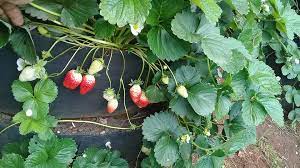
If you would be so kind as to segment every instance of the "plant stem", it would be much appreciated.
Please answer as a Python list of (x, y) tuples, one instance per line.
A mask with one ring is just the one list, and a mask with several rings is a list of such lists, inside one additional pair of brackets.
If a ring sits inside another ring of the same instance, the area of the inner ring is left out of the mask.
[(123, 79), (120, 80), (120, 81), (122, 85), (123, 89), (123, 104), (127, 117), (129, 123), (134, 130), (136, 127), (133, 123), (132, 125), (132, 123), (129, 116), (126, 104), (126, 92)]
[(217, 83), (215, 81), (213, 76), (211, 72), (210, 60), (207, 58), (207, 62), (208, 70), (210, 76), (215, 86), (217, 86)]
[(171, 74), (174, 79), (176, 86), (178, 86), (178, 83), (176, 78), (173, 72), (169, 66), (168, 67), (168, 63), (167, 65), (163, 60), (161, 60), (165, 65), (165, 67), (166, 65), (169, 70)]
[(77, 46), (73, 46), (65, 50), (51, 59), (52, 60), (46, 61), (49, 63), (53, 61), (66, 53), (70, 50), (76, 47)]
[(20, 123), (14, 123), (12, 124), (11, 124), (6, 127), (0, 131), (0, 135), (8, 129)]
[(60, 17), (61, 15), (55, 12), (51, 11), (47, 9), (32, 2), (31, 4), (30, 2), (30, 5), (40, 10), (55, 16)]
[(60, 73), (54, 73), (49, 75), (49, 78), (54, 77), (60, 76), (66, 69), (73, 59), (77, 53), (81, 48), (79, 47), (74, 53), (73, 55), (63, 69)]
[(113, 51), (111, 50), (110, 58), (109, 59), (106, 70), (106, 75), (109, 81), (109, 88), (113, 87), (112, 86), (112, 83), (110, 77), (108, 73), (111, 60), (112, 59)]
[(76, 123), (83, 123), (92, 124), (108, 128), (122, 130), (130, 130), (133, 128), (127, 128), (112, 126), (104, 124), (103, 124), (96, 122), (84, 120), (58, 120), (59, 123), (73, 122)]
[(95, 48), (92, 48), (87, 54), (84, 59), (80, 67), (80, 69), (81, 71), (87, 59), (92, 52), (93, 50), (94, 52)]
[(125, 72), (126, 64), (125, 57), (122, 51), (120, 49), (121, 56), (122, 54), (123, 66), (120, 78), (120, 83), (118, 93), (119, 95), (121, 88), (121, 80), (123, 80), (123, 77)]

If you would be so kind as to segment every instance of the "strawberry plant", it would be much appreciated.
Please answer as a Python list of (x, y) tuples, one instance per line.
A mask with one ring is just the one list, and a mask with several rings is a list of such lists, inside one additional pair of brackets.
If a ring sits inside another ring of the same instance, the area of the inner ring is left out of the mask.
[(67, 138), (58, 138), (55, 136), (48, 140), (44, 140), (40, 139), (36, 136), (35, 136), (29, 140), (31, 141), (24, 140), (26, 141), (7, 144), (4, 148), (2, 152), (2, 159), (0, 159), (0, 167), (24, 168), (29, 167), (55, 167), (59, 168), (68, 167), (76, 168), (97, 167), (109, 167), (128, 168), (128, 164), (125, 159), (120, 158), (120, 153), (117, 151), (113, 151), (105, 149), (87, 148), (82, 154), (77, 154), (77, 146), (74, 140)]
[[(23, 108), (13, 119), (15, 124), (20, 124), (19, 128), (21, 135), (36, 132), (41, 140), (49, 140), (54, 136), (51, 129), (61, 122), (85, 122), (70, 120), (58, 120), (48, 115), (50, 103), (54, 101), (57, 95), (56, 85), (51, 79), (66, 74), (63, 84), (68, 89), (80, 88), (80, 93), (84, 95), (93, 90), (98, 72), (106, 74), (110, 86), (101, 94), (107, 102), (107, 112), (112, 113), (120, 106), (117, 100), (124, 99), (128, 93), (134, 104), (141, 109), (160, 102), (161, 111), (146, 117), (140, 127), (132, 124), (125, 103), (123, 104), (131, 128), (119, 128), (92, 122), (91, 123), (117, 129), (137, 129), (141, 127), (144, 139), (142, 150), (147, 156), (141, 163), (141, 167), (221, 167), (225, 158), (256, 142), (256, 127), (264, 122), (268, 116), (279, 126), (284, 126), (284, 115), (280, 97), (284, 89), (286, 102), (291, 103), (296, 107), (300, 107), (298, 89), (300, 52), (298, 46), (300, 31), (300, 20), (298, 4), (291, 0), (246, 0), (242, 1), (232, 0), (115, 0), (76, 0), (72, 1), (60, 0), (35, 0), (22, 8), (27, 17), (24, 27), (14, 27), (4, 20), (0, 20), (0, 48), (10, 42), (12, 48), (24, 61), (17, 61), (20, 77), (12, 85), (12, 91), (17, 102), (24, 103)], [(126, 91), (123, 78), (125, 74), (127, 52), (136, 56), (143, 62), (140, 74)], [(50, 49), (37, 55), (29, 28), (36, 28), (39, 34), (56, 40)], [(119, 88), (113, 88), (110, 76), (111, 59), (116, 52), (120, 53), (123, 65), (119, 81)], [(54, 61), (70, 49), (74, 53), (64, 68), (58, 73), (47, 74), (45, 67), (47, 63)], [(76, 71), (69, 68), (69, 64), (82, 48), (86, 48), (88, 52)], [(53, 55), (53, 50), (59, 42), (70, 44), (69, 48), (57, 55)], [(287, 117), (295, 124), (299, 121), (299, 108), (294, 108)], [(92, 158), (88, 157), (75, 162), (78, 167), (88, 165)], [(93, 60), (88, 69), (82, 69), (87, 59)], [(8, 159), (22, 160), (21, 156), (11, 155)], [(31, 81), (38, 80), (33, 90)], [(64, 159), (56, 164), (67, 164)], [(273, 70), (280, 67), (281, 73)], [(91, 150), (86, 153), (96, 153)], [(277, 65), (271, 67), (272, 63)]]

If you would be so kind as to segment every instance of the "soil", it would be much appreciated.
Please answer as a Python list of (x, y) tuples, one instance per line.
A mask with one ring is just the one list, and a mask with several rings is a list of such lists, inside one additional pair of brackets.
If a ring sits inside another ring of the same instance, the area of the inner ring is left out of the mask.
[(287, 125), (287, 126), (283, 128), (278, 128), (269, 118), (264, 124), (257, 127), (257, 144), (250, 146), (244, 150), (237, 153), (233, 156), (225, 160), (225, 168), (300, 168), (300, 125), (294, 129)]
[[(300, 125), (293, 130), (289, 125), (283, 128), (278, 128), (269, 118), (264, 124), (257, 127), (257, 143), (248, 147), (245, 149), (237, 153), (231, 157), (226, 159), (225, 164), (225, 168), (300, 168)], [(56, 134), (68, 135), (72, 135), (76, 134), (85, 135), (101, 135), (112, 132), (117, 131), (112, 129), (106, 128), (91, 124), (81, 123), (60, 123), (55, 129)], [(84, 118), (84, 120), (92, 121), (113, 126), (122, 127), (129, 127), (130, 125), (127, 120), (127, 116), (125, 115), (117, 117), (97, 118)], [(136, 125), (141, 125), (143, 118), (153, 112), (145, 111), (130, 117), (132, 122)], [(0, 115), (0, 119), (2, 123), (6, 123), (8, 124), (11, 118), (6, 115)]]

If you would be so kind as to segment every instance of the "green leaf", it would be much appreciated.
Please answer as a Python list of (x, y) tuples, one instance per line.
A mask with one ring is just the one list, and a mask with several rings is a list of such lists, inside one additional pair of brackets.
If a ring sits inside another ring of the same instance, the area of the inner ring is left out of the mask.
[(63, 4), (64, 7), (61, 13), (61, 21), (67, 26), (72, 27), (76, 27), (80, 26), (88, 20), (88, 18), (89, 18), (97, 14), (98, 14), (97, 1), (98, 0), (75, 0), (71, 1), (63, 1), (67, 3)]
[(262, 31), (259, 27), (257, 21), (256, 23), (255, 17), (252, 16), (254, 15), (249, 15), (247, 18), (247, 20), (243, 29), (238, 38), (245, 46), (247, 50), (248, 50), (253, 54), (254, 51), (258, 49), (262, 41)]
[(183, 160), (189, 160), (191, 158), (192, 150), (192, 144), (190, 143), (183, 143), (179, 145), (179, 151), (180, 155)]
[(4, 155), (0, 161), (0, 167), (3, 168), (24, 168), (24, 160), (21, 155), (15, 154), (6, 154), (8, 155)]
[(216, 102), (217, 94), (217, 93), (214, 87), (203, 84), (197, 84), (189, 89), (188, 92), (189, 96), (188, 97), (188, 101), (196, 113), (202, 116), (207, 116), (211, 114), (214, 111)]
[(175, 76), (178, 83), (183, 84), (187, 87), (193, 86), (194, 85), (200, 82), (200, 74), (198, 70), (194, 67), (190, 66), (181, 66), (180, 68), (176, 69)]
[(114, 25), (109, 24), (108, 22), (102, 19), (98, 19), (95, 24), (94, 29), (95, 35), (96, 37), (101, 39), (106, 38), (111, 38), (109, 37), (113, 36), (116, 26)]
[(232, 4), (233, 4), (235, 8), (240, 14), (245, 15), (249, 12), (248, 0), (232, 0)]
[(122, 27), (126, 25), (127, 24), (143, 24), (145, 21), (148, 15), (151, 8), (151, 0), (102, 0), (99, 7), (100, 9), (100, 13), (104, 18), (106, 20), (111, 24), (116, 24), (120, 27)]
[(33, 98), (33, 90), (31, 84), (28, 82), (22, 82), (18, 80), (15, 80), (12, 85), (12, 90), (15, 100), (19, 102), (24, 102), (32, 98)]
[(251, 144), (255, 144), (256, 142), (256, 129), (254, 126), (243, 130), (235, 134), (228, 140), (223, 144), (220, 147), (220, 149), (224, 150), (227, 155), (229, 155), (234, 154), (234, 153)]
[(149, 85), (151, 86), (148, 86), (145, 93), (146, 93), (146, 97), (148, 98), (151, 103), (157, 103), (161, 102), (166, 101), (166, 98), (162, 90), (158, 88), (158, 87), (154, 85)]
[(26, 167), (67, 167), (72, 161), (75, 156), (76, 150), (77, 152), (77, 147), (75, 141), (71, 139), (66, 138), (60, 139), (54, 136), (50, 139), (45, 141), (40, 139), (36, 136), (34, 136), (30, 141), (29, 146), (29, 150), (30, 154), (26, 160), (25, 163)]
[(144, 159), (143, 160), (141, 164), (141, 168), (161, 168), (161, 167), (157, 162), (152, 152), (150, 155), (150, 156)]
[(29, 140), (27, 139), (21, 139), (21, 141), (12, 143), (5, 144), (2, 149), (2, 157), (3, 155), (12, 154), (16, 154), (20, 155), (24, 158), (26, 158), (29, 154), (28, 150)]
[(246, 94), (246, 90), (248, 74), (247, 71), (243, 70), (238, 73), (234, 75), (233, 74), (231, 85), (231, 89), (232, 87), (233, 92), (231, 96), (232, 97), (234, 98), (232, 99), (238, 100), (243, 99), (244, 95)]
[(262, 105), (266, 111), (271, 117), (274, 122), (279, 126), (284, 126), (284, 115), (282, 107), (280, 103), (274, 96), (267, 94), (258, 94), (256, 100)]
[(167, 31), (165, 28), (156, 26), (157, 27), (152, 27), (148, 34), (147, 33), (149, 47), (156, 56), (161, 59), (165, 59), (169, 61), (173, 61), (178, 59), (184, 56), (189, 50), (190, 45), (186, 42), (177, 38), (177, 37)]
[(34, 119), (30, 117), (27, 117), (24, 111), (22, 111), (18, 113), (13, 117), (13, 122), (18, 123), (20, 123), (19, 130), (19, 131), (21, 135), (25, 135), (32, 132), (38, 133), (39, 137), (42, 139), (47, 139), (51, 138), (54, 134), (51, 129), (52, 127), (56, 127), (57, 123), (57, 120), (52, 116), (47, 116), (44, 118), (38, 119)]
[(249, 2), (250, 7), (252, 10), (256, 15), (260, 15), (262, 1), (260, 0), (248, 0)]
[(287, 5), (285, 8), (284, 13), (283, 11), (282, 17), (285, 22), (286, 32), (289, 39), (293, 40), (294, 38), (294, 34), (300, 36), (300, 17), (296, 12), (294, 9), (292, 9), (290, 5)]
[[(42, 20), (46, 21), (47, 20), (56, 20), (60, 17), (52, 14), (50, 14), (42, 10), (40, 10), (30, 5), (26, 5), (25, 8), (25, 13), (29, 14), (33, 17), (35, 17)], [(62, 10), (63, 6), (60, 4), (52, 1), (46, 0), (34, 0), (34, 4), (38, 5), (39, 6), (57, 14), (60, 14)]]
[(7, 43), (9, 40), (9, 39), (11, 32), (11, 25), (4, 21), (0, 19), (0, 48), (4, 47)]
[(294, 110), (290, 111), (288, 115), (288, 119), (294, 122), (296, 122), (296, 121), (300, 122), (300, 108), (295, 108)]
[(224, 160), (224, 158), (222, 157), (209, 156), (205, 155), (206, 156), (202, 156), (198, 162), (196, 163), (195, 168), (218, 168), (222, 167)]
[(248, 98), (243, 102), (242, 107), (242, 115), (244, 122), (248, 125), (254, 125), (256, 126), (260, 124), (265, 120), (267, 113), (264, 108), (261, 104), (255, 101), (251, 101), (251, 100), (252, 99)]
[(25, 112), (30, 109), (31, 111), (32, 109), (32, 118), (37, 119), (45, 118), (49, 112), (49, 104), (47, 103), (42, 102), (37, 100), (33, 98), (30, 99), (25, 102), (24, 101), (23, 107), (23, 111), (25, 111)]
[(37, 83), (34, 88), (34, 95), (37, 100), (47, 103), (52, 103), (56, 98), (58, 94), (58, 90), (56, 85), (52, 80), (48, 79), (43, 79), (45, 80), (41, 80), (38, 82)]
[(220, 34), (219, 29), (212, 24), (208, 22), (205, 18), (201, 17), (197, 14), (193, 13), (189, 11), (182, 11), (182, 13), (178, 13), (172, 21), (171, 23), (172, 27), (171, 27), (174, 34), (181, 39), (182, 39), (191, 43), (199, 42), (202, 38), (210, 35), (211, 34)]
[(199, 33), (198, 30), (200, 23), (200, 19), (198, 15), (194, 13), (188, 11), (184, 11), (181, 13), (177, 13), (175, 17), (171, 22), (172, 28), (173, 33), (179, 38), (189, 42), (192, 43), (198, 42), (200, 41), (202, 37)]
[(175, 140), (168, 136), (164, 136), (160, 138), (156, 144), (154, 150), (154, 155), (156, 159), (159, 164), (165, 167), (168, 167), (174, 164), (179, 157), (178, 146)]
[(217, 100), (215, 111), (216, 117), (217, 120), (221, 120), (222, 118), (228, 114), (231, 106), (231, 102), (229, 98), (226, 96), (219, 96)]
[(78, 156), (74, 162), (73, 164), (73, 168), (86, 168), (99, 167), (100, 164), (104, 162), (106, 157), (109, 152), (110, 151), (104, 150), (99, 150), (96, 148), (89, 148), (85, 150), (82, 155), (86, 156), (85, 157), (81, 156)]
[(204, 13), (207, 19), (212, 23), (216, 23), (220, 17), (222, 13), (222, 9), (219, 7), (215, 0), (191, 0), (194, 4), (198, 6)]
[(188, 113), (193, 113), (194, 111), (190, 104), (189, 103), (186, 99), (180, 96), (176, 97), (175, 97), (170, 101), (169, 106), (174, 113), (175, 111), (175, 114), (181, 116), (181, 117), (185, 117)]
[(178, 131), (179, 124), (175, 115), (172, 114), (167, 112), (159, 112), (161, 113), (156, 113), (156, 114), (146, 118), (143, 123), (142, 129), (143, 133), (145, 139), (152, 142), (155, 142), (159, 140), (161, 136), (162, 136), (165, 134), (177, 134), (179, 130)]
[(180, 11), (185, 7), (185, 3), (184, 0), (152, 0), (152, 7), (150, 11), (149, 15), (146, 21), (147, 23), (148, 24), (153, 25), (157, 25), (162, 21), (172, 18), (176, 13)]
[(265, 64), (264, 62), (260, 61), (256, 61), (254, 62), (250, 62), (248, 68), (249, 78), (252, 83), (252, 85), (258, 89), (262, 92), (266, 92), (273, 95), (280, 95), (281, 93), (281, 87), (279, 83), (279, 81), (277, 81), (275, 74), (272, 68)]
[(10, 37), (10, 43), (14, 51), (21, 57), (29, 62), (33, 64), (36, 63), (37, 59), (36, 51), (35, 50), (35, 46), (31, 36), (29, 30), (24, 28), (19, 28), (15, 30)]

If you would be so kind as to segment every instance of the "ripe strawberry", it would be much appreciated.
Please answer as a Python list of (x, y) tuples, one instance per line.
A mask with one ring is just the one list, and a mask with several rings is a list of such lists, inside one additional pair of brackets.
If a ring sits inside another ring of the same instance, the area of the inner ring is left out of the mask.
[(91, 64), (88, 70), (88, 73), (92, 75), (93, 75), (101, 71), (104, 67), (104, 60), (102, 59), (95, 59)]
[(80, 94), (84, 95), (93, 89), (96, 83), (95, 78), (93, 75), (86, 74), (88, 75), (83, 76), (83, 79), (80, 85)]
[(75, 70), (72, 70), (68, 71), (64, 79), (63, 84), (65, 87), (71, 90), (73, 90), (77, 88), (80, 84), (82, 81), (82, 77), (81, 73), (80, 73)]
[(148, 106), (150, 103), (147, 97), (146, 96), (145, 92), (143, 90), (142, 93), (138, 102), (136, 103), (135, 103), (139, 108), (143, 108)]
[(140, 85), (138, 84), (133, 84), (130, 89), (130, 96), (133, 102), (136, 103), (139, 101), (142, 94), (142, 90)]
[(118, 100), (115, 98), (113, 99), (109, 101), (108, 100), (107, 107), (107, 111), (108, 113), (112, 113), (117, 109), (118, 105)]
[(112, 99), (116, 98), (116, 96), (115, 92), (113, 88), (107, 88), (103, 93), (103, 98), (108, 101), (112, 100)]
[(188, 93), (186, 87), (182, 85), (181, 85), (177, 87), (176, 90), (179, 95), (185, 98), (189, 97), (188, 96)]

